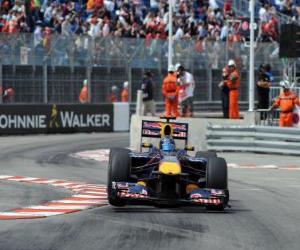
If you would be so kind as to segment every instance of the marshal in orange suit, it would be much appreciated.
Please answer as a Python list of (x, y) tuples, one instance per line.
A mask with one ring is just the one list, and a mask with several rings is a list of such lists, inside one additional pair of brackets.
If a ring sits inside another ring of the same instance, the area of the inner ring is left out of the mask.
[(86, 78), (83, 82), (83, 86), (80, 93), (79, 98), (79, 102), (83, 104), (83, 103), (87, 103), (88, 101), (88, 91), (87, 82)]
[(175, 67), (172, 65), (170, 65), (168, 70), (168, 74), (164, 79), (162, 87), (162, 93), (165, 99), (165, 115), (166, 117), (170, 117), (172, 116), (177, 117), (178, 115), (178, 99), (179, 87), (177, 84), (177, 79), (175, 71)]
[(239, 108), (238, 101), (239, 91), (238, 89), (240, 85), (240, 78), (239, 74), (236, 69), (236, 65), (234, 61), (235, 60), (229, 60), (228, 65), (229, 73), (230, 73), (228, 78), (227, 82), (226, 82), (229, 89), (229, 118), (232, 119), (239, 119), (240, 117), (239, 112)]
[(290, 89), (290, 83), (287, 81), (283, 81), (279, 83), (283, 87), (283, 92), (277, 97), (273, 105), (272, 104), (272, 109), (275, 108), (280, 108), (280, 115), (279, 126), (282, 127), (292, 127), (293, 125), (293, 110), (295, 107), (295, 105), (300, 105), (300, 102), (296, 95)]

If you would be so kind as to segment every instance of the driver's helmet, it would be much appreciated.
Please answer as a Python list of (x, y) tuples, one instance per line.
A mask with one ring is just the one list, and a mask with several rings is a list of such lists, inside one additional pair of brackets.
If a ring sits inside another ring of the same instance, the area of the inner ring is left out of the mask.
[(170, 137), (164, 137), (166, 138), (162, 138), (160, 142), (160, 148), (161, 150), (166, 152), (170, 152), (175, 150), (175, 141)]

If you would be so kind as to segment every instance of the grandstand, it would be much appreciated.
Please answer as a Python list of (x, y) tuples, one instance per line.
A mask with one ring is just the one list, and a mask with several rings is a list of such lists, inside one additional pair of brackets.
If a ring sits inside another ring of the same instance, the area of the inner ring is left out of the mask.
[[(6, 33), (31, 32), (41, 39), (49, 34), (58, 33), (66, 36), (83, 34), (93, 37), (103, 37), (110, 36), (140, 38), (155, 38), (166, 39), (168, 29), (167, 25), (168, 17), (168, 0), (134, 0), (130, 1), (112, 0), (77, 0), (73, 1), (63, 0), (33, 0), (29, 1), (19, 0), (3, 0), (1, 2), (0, 22), (1, 24), (0, 31)], [(237, 19), (248, 15), (248, 8), (246, 0), (224, 0), (226, 1), (216, 0), (203, 1), (189, 0), (183, 1), (176, 0), (174, 18), (173, 22), (174, 26), (174, 39), (204, 38), (212, 40), (219, 40), (221, 32), (223, 41), (229, 33), (227, 25), (227, 20)], [(291, 20), (298, 21), (300, 12), (299, 1), (271, 1), (261, 1), (256, 6), (256, 13), (261, 23), (263, 31), (267, 29), (266, 33), (274, 39), (274, 35), (269, 34), (271, 29), (278, 29), (278, 21), (285, 21), (290, 17)], [(231, 27), (232, 33), (236, 33), (236, 27)]]

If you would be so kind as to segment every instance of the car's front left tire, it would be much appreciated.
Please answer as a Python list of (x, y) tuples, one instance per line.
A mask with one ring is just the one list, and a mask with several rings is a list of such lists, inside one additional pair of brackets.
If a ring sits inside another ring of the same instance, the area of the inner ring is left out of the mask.
[(122, 206), (126, 205), (126, 202), (118, 197), (112, 187), (112, 182), (129, 182), (130, 170), (130, 157), (129, 155), (130, 151), (129, 149), (121, 148), (112, 148), (110, 149), (109, 160), (108, 168), (107, 183), (107, 193), (109, 205), (110, 204), (114, 206)]

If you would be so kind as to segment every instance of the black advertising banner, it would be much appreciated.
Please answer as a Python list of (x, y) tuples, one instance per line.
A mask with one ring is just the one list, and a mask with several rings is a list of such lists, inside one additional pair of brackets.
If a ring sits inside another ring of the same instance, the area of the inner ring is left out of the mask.
[(0, 106), (0, 135), (5, 134), (21, 134), (44, 133), (60, 133), (83, 132), (108, 132), (113, 131), (113, 104), (100, 104), (96, 105), (92, 104), (86, 104), (82, 105), (78, 104), (68, 105), (58, 105), (54, 104), (40, 105), (10, 105), (4, 104)]

